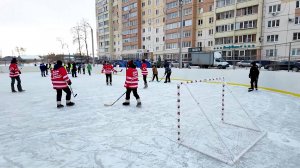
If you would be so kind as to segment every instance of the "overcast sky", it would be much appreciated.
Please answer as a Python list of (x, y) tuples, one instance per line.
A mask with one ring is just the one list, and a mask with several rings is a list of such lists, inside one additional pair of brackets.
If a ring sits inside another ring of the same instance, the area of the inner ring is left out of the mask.
[[(50, 53), (50, 52), (67, 54), (68, 49), (66, 48), (62, 51), (60, 42), (56, 39), (59, 38), (69, 45), (70, 52), (73, 53), (77, 50), (76, 44), (73, 44), (72, 39), (71, 28), (77, 25), (82, 19), (86, 19), (90, 23), (94, 30), (94, 37), (96, 37), (95, 27), (96, 23), (95, 10), (95, 0), (0, 0), (0, 56), (12, 55), (14, 49), (18, 46), (26, 49), (25, 55), (44, 55)], [(91, 39), (89, 35), (89, 42), (90, 40), (89, 48), (91, 48)], [(96, 49), (96, 38), (94, 38), (95, 46)], [(18, 54), (14, 51), (14, 55)]]

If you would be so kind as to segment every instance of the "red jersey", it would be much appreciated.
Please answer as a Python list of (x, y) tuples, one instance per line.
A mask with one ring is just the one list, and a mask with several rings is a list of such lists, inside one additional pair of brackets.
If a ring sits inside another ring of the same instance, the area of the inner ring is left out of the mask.
[(142, 75), (148, 75), (147, 66), (146, 62), (145, 64), (144, 62), (141, 66), (141, 71)]
[(113, 69), (115, 68), (110, 64), (105, 64), (104, 66), (103, 64), (102, 73), (104, 72), (106, 74), (112, 74), (110, 73), (115, 72), (117, 71)]
[(57, 69), (53, 69), (51, 72), (51, 78), (54, 90), (55, 89), (60, 89), (67, 88), (68, 86), (68, 82), (70, 82), (70, 80), (67, 73), (66, 69), (63, 66)]
[(135, 68), (131, 68), (129, 67), (126, 71), (126, 79), (124, 87), (129, 88), (138, 88), (138, 72)]
[(19, 71), (18, 67), (16, 63), (11, 63), (9, 67), (10, 72), (9, 76), (12, 77), (18, 77), (20, 73), (20, 69)]

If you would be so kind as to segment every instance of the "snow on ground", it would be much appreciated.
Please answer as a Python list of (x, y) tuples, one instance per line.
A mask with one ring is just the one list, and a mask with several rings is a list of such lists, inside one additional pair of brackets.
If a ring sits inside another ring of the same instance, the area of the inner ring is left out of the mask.
[[(73, 107), (56, 108), (56, 93), (53, 89), (49, 78), (42, 78), (39, 73), (25, 73), (20, 76), (26, 93), (10, 93), (10, 79), (7, 74), (0, 74), (0, 167), (49, 168), (82, 167), (87, 168), (96, 167), (105, 168), (109, 167), (116, 168), (133, 167), (148, 168), (229, 168), (233, 167), (250, 168), (298, 168), (300, 164), (300, 102), (298, 98), (265, 91), (261, 90), (249, 93), (245, 87), (227, 86), (225, 97), (225, 115), (233, 122), (247, 125), (251, 123), (245, 115), (241, 115), (244, 108), (260, 128), (267, 132), (266, 136), (260, 141), (233, 166), (228, 165), (187, 148), (176, 143), (177, 137), (177, 111), (176, 104), (177, 94), (176, 81), (167, 84), (154, 82), (149, 83), (149, 89), (142, 89), (142, 79), (138, 91), (142, 101), (142, 108), (135, 108), (136, 102), (132, 95), (130, 107), (122, 107), (123, 98), (112, 107), (105, 107), (103, 103), (111, 103), (125, 92), (124, 83), (125, 77), (121, 75), (113, 75), (113, 86), (106, 86), (104, 74), (94, 74), (90, 76), (79, 75), (79, 77), (72, 80), (72, 88), (79, 96), (71, 99), (77, 104)], [(192, 131), (195, 132), (183, 138), (191, 141), (190, 147), (200, 146), (205, 142), (215, 142), (211, 129), (191, 97), (182, 96), (183, 116), (190, 112), (193, 117), (187, 118), (186, 123), (182, 123), (182, 131), (187, 134)], [(217, 84), (202, 84), (198, 88), (194, 86), (190, 87), (197, 99), (201, 100), (201, 105), (214, 123), (220, 128), (218, 121), (220, 113), (221, 87)], [(233, 138), (242, 138), (241, 134), (237, 133)], [(231, 115), (238, 118), (228, 117), (227, 113)], [(225, 130), (224, 134), (232, 133)]]

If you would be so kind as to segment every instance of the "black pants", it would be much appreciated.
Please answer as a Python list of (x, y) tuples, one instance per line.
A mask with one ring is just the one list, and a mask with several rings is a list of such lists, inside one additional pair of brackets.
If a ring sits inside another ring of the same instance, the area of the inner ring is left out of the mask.
[(147, 75), (143, 75), (143, 80), (146, 85), (147, 83)]
[(132, 90), (133, 92), (133, 94), (137, 100), (138, 99), (140, 98), (137, 92), (137, 88), (127, 88), (126, 95), (126, 100), (130, 100), (130, 95)]
[(48, 68), (46, 71), (46, 75), (48, 75)]
[(106, 74), (106, 81), (107, 85), (109, 82), (112, 83), (112, 74)]
[(257, 90), (257, 86), (258, 78), (254, 77), (251, 77), (251, 82), (250, 82), (251, 84), (251, 88), (254, 89), (254, 85)]
[(19, 76), (15, 77), (11, 77), (11, 90), (14, 91), (15, 91), (14, 84), (15, 84), (15, 80), (17, 80), (17, 85), (18, 91), (22, 91), (23, 90), (21, 84), (21, 80)]
[(165, 82), (170, 82), (170, 79), (171, 73), (167, 73), (166, 77)]
[(76, 70), (72, 70), (72, 77), (77, 77)]
[(152, 81), (154, 81), (155, 77), (158, 82), (158, 74), (153, 74), (153, 78)]
[(85, 68), (83, 68), (83, 74), (85, 74)]
[(81, 68), (78, 68), (78, 74), (81, 74)]
[(62, 89), (66, 94), (66, 99), (67, 101), (71, 99), (71, 92), (68, 86), (67, 88), (61, 89), (56, 89), (57, 91), (57, 101), (61, 101), (62, 95)]
[(91, 75), (91, 70), (88, 70), (88, 74)]

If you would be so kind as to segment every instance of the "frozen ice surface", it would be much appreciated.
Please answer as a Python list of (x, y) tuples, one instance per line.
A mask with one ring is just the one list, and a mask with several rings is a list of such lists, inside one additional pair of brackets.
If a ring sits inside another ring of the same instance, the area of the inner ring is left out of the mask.
[[(106, 86), (104, 74), (81, 75), (77, 78), (71, 78), (73, 90), (78, 96), (71, 99), (77, 104), (73, 107), (65, 107), (61, 109), (56, 108), (55, 92), (52, 88), (50, 77), (42, 78), (39, 73), (25, 73), (20, 76), (25, 93), (10, 93), (10, 79), (7, 74), (0, 74), (0, 167), (6, 168), (11, 167), (38, 168), (77, 167), (124, 168), (128, 167), (139, 168), (224, 168), (236, 167), (247, 168), (300, 168), (300, 102), (298, 98), (260, 90), (249, 93), (245, 87), (227, 86), (260, 127), (269, 133), (260, 141), (233, 166), (227, 165), (177, 144), (177, 123), (176, 102), (177, 94), (176, 81), (167, 84), (154, 82), (150, 82), (148, 89), (142, 89), (143, 85), (141, 78), (138, 92), (141, 96), (142, 108), (135, 108), (136, 102), (131, 94), (131, 105), (127, 107), (122, 106), (123, 98), (112, 107), (105, 107), (104, 103), (111, 103), (125, 92), (124, 83), (125, 77), (113, 75), (113, 86)], [(202, 101), (205, 108), (209, 109), (220, 104), (212, 102), (210, 98), (218, 96), (220, 92), (217, 84), (205, 85), (206, 94)], [(227, 96), (225, 109), (230, 109), (238, 111), (236, 101), (230, 98), (230, 94), (226, 94)], [(199, 122), (198, 129), (205, 129), (208, 123)], [(243, 117), (230, 118), (234, 121), (244, 123)], [(207, 136), (199, 137), (199, 141), (194, 141), (195, 145), (200, 144)], [(200, 118), (192, 118), (191, 122), (197, 123)], [(65, 99), (63, 94), (63, 102), (65, 105)]]

